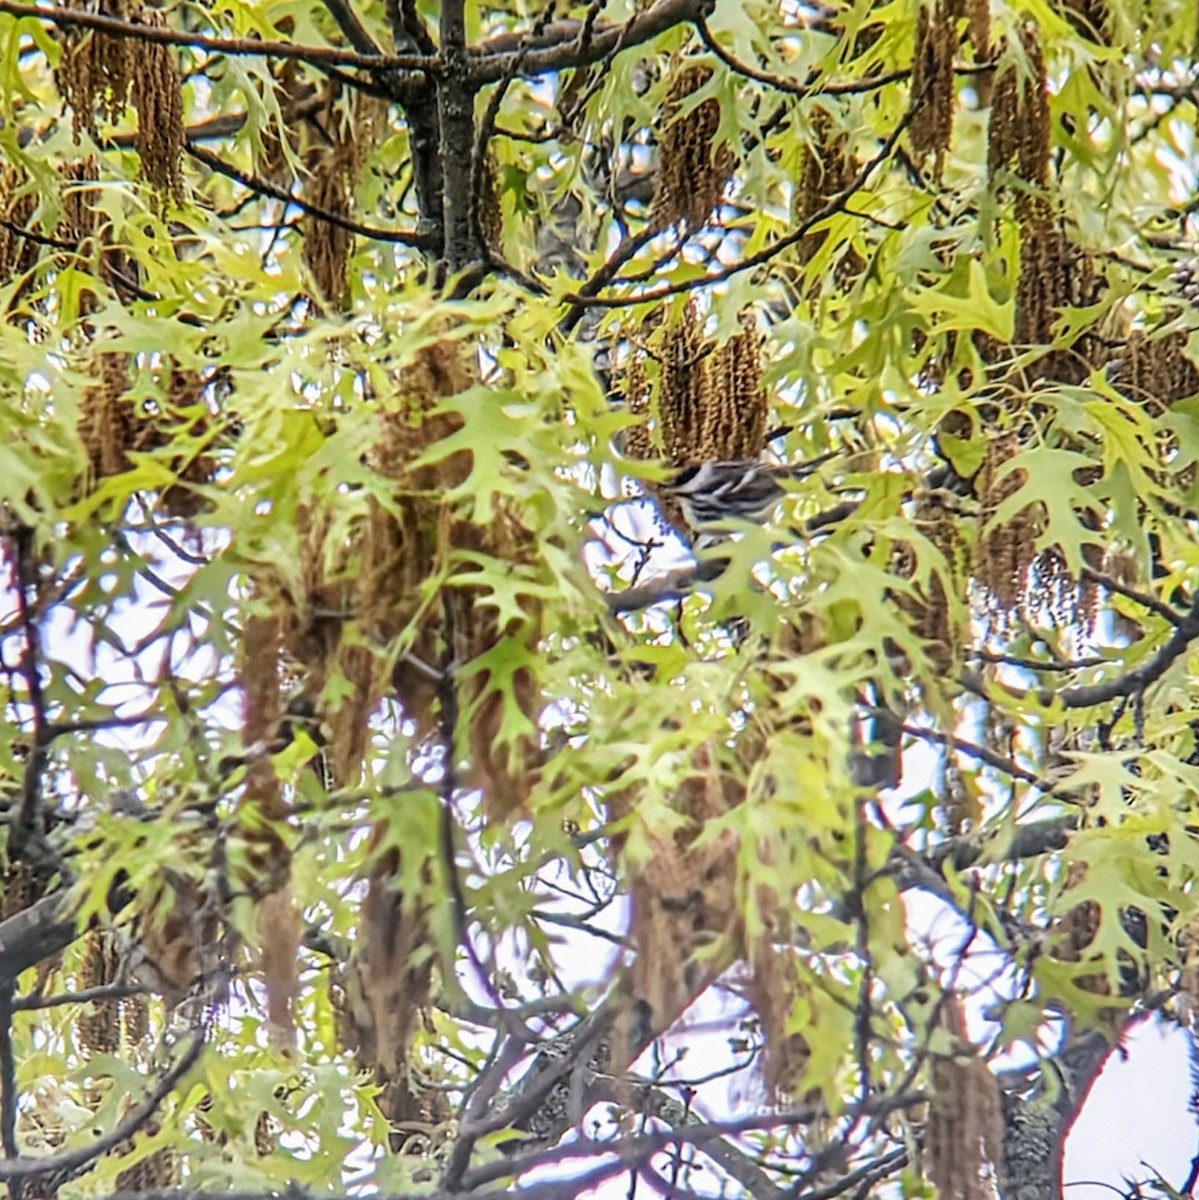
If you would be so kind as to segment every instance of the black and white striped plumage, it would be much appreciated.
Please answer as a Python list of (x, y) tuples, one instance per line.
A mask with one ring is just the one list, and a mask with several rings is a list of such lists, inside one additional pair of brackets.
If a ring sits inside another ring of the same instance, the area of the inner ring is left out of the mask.
[(779, 501), (787, 494), (786, 481), (806, 478), (837, 453), (830, 452), (800, 464), (771, 464), (756, 460), (708, 462), (687, 468), (662, 487), (662, 492), (677, 499), (691, 530), (709, 540), (712, 534), (732, 532), (732, 523), (742, 521), (758, 524), (767, 524)]

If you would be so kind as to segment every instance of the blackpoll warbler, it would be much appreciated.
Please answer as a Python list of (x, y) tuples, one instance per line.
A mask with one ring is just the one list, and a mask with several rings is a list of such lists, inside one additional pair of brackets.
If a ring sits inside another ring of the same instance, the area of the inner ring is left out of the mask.
[(798, 464), (772, 464), (756, 460), (707, 462), (686, 468), (661, 488), (662, 492), (677, 499), (689, 526), (694, 533), (704, 535), (704, 541), (714, 540), (712, 534), (733, 533), (733, 522), (740, 521), (761, 524), (767, 523), (779, 501), (787, 494), (786, 481), (806, 478), (835, 456), (838, 451), (832, 451)]

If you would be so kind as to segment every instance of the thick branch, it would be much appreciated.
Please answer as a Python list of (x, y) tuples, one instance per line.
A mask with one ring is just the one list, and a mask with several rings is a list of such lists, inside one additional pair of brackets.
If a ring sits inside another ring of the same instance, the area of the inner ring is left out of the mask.
[[(518, 74), (528, 77), (590, 64), (602, 59), (618, 46), (625, 49), (641, 44), (680, 24), (692, 23), (709, 14), (714, 6), (714, 0), (659, 0), (627, 23), (592, 27), (589, 39), (582, 37), (587, 25), (583, 20), (554, 22), (547, 26), (542, 38), (552, 43), (543, 49), (534, 49), (524, 52)], [(497, 82), (512, 70), (513, 59), (521, 55), (519, 36), (514, 46), (512, 35), (503, 36), (472, 48), (472, 79), (476, 85)]]
[(474, 98), (476, 87), (469, 70), (465, 40), (465, 17), (463, 0), (443, 0), (440, 29), (442, 46), (437, 84), (437, 107), (441, 166), (444, 183), (442, 204), (443, 238), (442, 259), (450, 272), (455, 274), (485, 258), (477, 223), (472, 217), (476, 206), (472, 196), (472, 161), (475, 148)]
[(12, 1005), (12, 1012), (40, 1010), (70, 1005), (80, 1005), (99, 1000), (115, 1000), (151, 994), (151, 989), (138, 984), (110, 984), (85, 988), (78, 991), (45, 995), (34, 993), (16, 998)]
[(21, 972), (66, 948), (77, 936), (76, 920), (67, 914), (65, 892), (55, 892), (0, 923), (0, 979), (15, 979)]
[[(18, 1158), (16, 1127), (19, 1098), (16, 1083), (16, 1073), (12, 1035), (12, 1022), (14, 981), (10, 978), (0, 981), (0, 1141), (6, 1158), (10, 1160)], [(18, 1200), (20, 1191), (10, 1188), (11, 1200)]]
[(396, 47), (413, 47), (420, 52), (431, 55), (436, 54), (437, 46), (416, 6), (416, 0), (386, 0), (385, 9)]
[(928, 857), (938, 866), (951, 861), (957, 870), (963, 870), (984, 858), (1009, 862), (1019, 861), (1063, 849), (1067, 843), (1070, 833), (1077, 827), (1077, 817), (1071, 816), (1046, 819), (1016, 826), (1001, 854), (994, 853), (993, 849), (1002, 843), (1000, 835), (985, 833), (954, 838), (935, 849)]
[(38, 590), (38, 568), (32, 530), (21, 525), (13, 537), (14, 550), (13, 569), (18, 612), (23, 634), (23, 644), (20, 671), (25, 680), (32, 717), (33, 737), (24, 772), (21, 797), (16, 820), (9, 830), (8, 855), (14, 861), (21, 859), (33, 838), (45, 830), (41, 809), (43, 781), (48, 749), (46, 703), (42, 686), (41, 611)]

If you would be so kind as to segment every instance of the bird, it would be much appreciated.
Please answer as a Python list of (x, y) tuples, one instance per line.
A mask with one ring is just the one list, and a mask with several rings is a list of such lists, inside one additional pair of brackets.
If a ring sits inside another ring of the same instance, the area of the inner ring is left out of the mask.
[(837, 455), (838, 451), (831, 451), (799, 464), (773, 464), (757, 460), (710, 461), (687, 467), (659, 488), (662, 493), (677, 500), (690, 529), (701, 538), (702, 544), (712, 544), (725, 539), (734, 531), (733, 524), (739, 521), (762, 525), (768, 522), (780, 500), (787, 494), (786, 482), (806, 478)]

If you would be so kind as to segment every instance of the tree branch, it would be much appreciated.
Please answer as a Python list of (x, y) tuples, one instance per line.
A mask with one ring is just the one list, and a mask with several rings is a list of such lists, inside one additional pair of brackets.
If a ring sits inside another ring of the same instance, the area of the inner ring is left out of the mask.
[(800, 241), (817, 225), (842, 210), (854, 194), (863, 188), (876, 169), (890, 157), (916, 110), (910, 107), (885, 140), (878, 153), (865, 164), (848, 186), (818, 209), (793, 230), (761, 250), (719, 271), (635, 294), (616, 297), (584, 296), (581, 291), (568, 298), (571, 303), (579, 306), (611, 308), (654, 302), (724, 281), (742, 272), (764, 265)]
[(1162, 617), (1175, 626), (1179, 625), (1186, 615), (1151, 594), (1134, 589), (1108, 574), (1096, 570), (1084, 564), (1080, 572), (1080, 578), (1094, 583), (1113, 593), (1121, 595), (1148, 610)]
[[(94, 1200), (212, 1200), (219, 1195), (219, 1200), (361, 1200), (357, 1193), (331, 1193), (312, 1190), (293, 1183), (279, 1188), (259, 1190), (214, 1191), (204, 1188), (170, 1188), (109, 1193)], [(572, 1200), (610, 1179), (627, 1171), (628, 1162), (610, 1160), (591, 1170), (565, 1178), (548, 1180), (523, 1186), (518, 1189), (499, 1189), (471, 1194), (470, 1200)], [(463, 1200), (464, 1192), (436, 1189), (412, 1193), (378, 1193), (372, 1200)]]
[(56, 891), (0, 923), (0, 980), (16, 978), (21, 972), (66, 948), (77, 937), (77, 925), (74, 917), (65, 917), (66, 892)]
[[(1077, 798), (1066, 792), (1057, 791), (1051, 782), (1023, 767), (988, 747), (933, 729), (904, 722), (899, 725), (899, 730), (911, 737), (951, 749), (975, 759), (1012, 778), (1028, 784), (1046, 794), (1069, 803), (1077, 803)], [(868, 709), (869, 716), (885, 717), (893, 715), (884, 709)]]
[(34, 993), (16, 998), (12, 1004), (12, 1011), (34, 1011), (75, 1004), (83, 1004), (98, 1000), (115, 1000), (152, 994), (152, 989), (136, 984), (110, 984), (86, 988), (73, 992), (60, 993), (47, 996), (38, 993)]
[(391, 230), (365, 225), (345, 218), (310, 203), (299, 196), (228, 164), (209, 150), (194, 144), (187, 144), (184, 148), (188, 155), (220, 174), (259, 194), (299, 208), (308, 215), (337, 226), (357, 235), (385, 242), (406, 245), (416, 248), (426, 247), (431, 239), (417, 232)]
[(7, 847), (9, 859), (15, 861), (22, 859), (31, 840), (43, 831), (41, 807), (43, 776), (47, 763), (48, 744), (46, 704), (42, 686), (41, 616), (38, 589), (38, 561), (35, 555), (33, 530), (21, 524), (13, 535), (13, 572), (19, 618), (24, 642), (20, 669), (28, 692), (27, 702), (32, 715), (33, 734), (23, 777), (20, 802), (15, 821), (10, 828)]
[[(672, 1146), (691, 1144), (704, 1146), (712, 1141), (758, 1130), (809, 1125), (828, 1116), (828, 1109), (822, 1104), (799, 1106), (784, 1112), (771, 1112), (721, 1121), (700, 1121), (681, 1130), (675, 1129), (648, 1132), (637, 1136), (612, 1139), (580, 1137), (568, 1144), (555, 1145), (512, 1160), (487, 1163), (468, 1173), (463, 1180), (463, 1189), (469, 1191), (484, 1184), (546, 1166), (559, 1164), (580, 1157), (617, 1154), (628, 1163), (628, 1157), (646, 1157)], [(928, 1094), (923, 1091), (908, 1091), (892, 1096), (871, 1096), (849, 1107), (844, 1115), (848, 1121), (861, 1116), (883, 1115), (926, 1103)]]
[[(643, 43), (680, 24), (693, 23), (710, 12), (714, 6), (714, 0), (659, 0), (628, 22), (592, 28), (589, 41), (582, 37), (586, 21), (556, 21), (546, 28), (544, 38), (551, 43), (545, 48), (526, 50), (518, 74), (529, 77), (591, 64), (604, 58), (617, 44), (626, 49)], [(471, 76), (476, 85), (496, 82), (511, 70), (513, 60), (521, 55), (520, 37), (506, 34), (472, 48)]]
[(361, 68), (400, 71), (422, 71), (431, 69), (434, 61), (422, 55), (373, 55), (330, 47), (310, 46), (251, 38), (236, 39), (206, 36), (92, 13), (79, 9), (18, 3), (13, 0), (0, 0), (0, 12), (19, 18), (38, 19), (62, 28), (82, 28), (95, 30), (115, 37), (217, 52), (233, 56), (260, 56), (301, 61), (316, 66), (327, 64)]
[[(819, 88), (819, 72), (812, 71), (801, 81), (790, 80), (751, 66), (739, 60), (721, 46), (703, 15), (695, 23), (701, 40), (706, 48), (727, 67), (736, 74), (788, 94), (799, 96), (806, 96), (818, 91), (822, 93), (835, 90), (835, 84), (826, 88)], [(854, 86), (863, 90), (878, 88), (894, 82), (902, 81), (910, 77), (910, 70), (899, 70), (878, 76), (873, 76), (861, 81), (855, 81)]]
[[(16, 1082), (16, 1073), (12, 1037), (13, 993), (15, 984), (12, 978), (0, 979), (0, 1142), (6, 1159), (12, 1160), (18, 1157), (16, 1127), (19, 1099)], [(17, 1195), (13, 1195), (12, 1200), (17, 1200)]]
[[(1098, 706), (1119, 698), (1141, 694), (1189, 650), (1191, 644), (1199, 635), (1199, 594), (1197, 593), (1188, 610), (1182, 615), (1171, 610), (1174, 628), (1168, 640), (1150, 657), (1138, 666), (1107, 680), (1095, 684), (1070, 687), (1056, 692), (1049, 688), (1025, 689), (1002, 684), (1003, 693), (1017, 702), (1032, 697), (1045, 706), (1060, 704), (1069, 709), (1078, 709)], [(973, 672), (965, 671), (958, 677), (963, 686), (981, 696), (988, 696), (988, 681)]]
[(1174, 662), (1186, 653), (1192, 641), (1199, 636), (1199, 594), (1197, 594), (1186, 613), (1178, 621), (1170, 637), (1154, 655), (1139, 666), (1116, 678), (1102, 683), (1066, 689), (1056, 694), (1056, 699), (1069, 708), (1082, 708), (1095, 706), (1123, 696), (1128, 696), (1140, 693), (1164, 674)]
[(199, 1059), (204, 1049), (205, 1041), (202, 1031), (197, 1030), (192, 1033), (191, 1041), (174, 1065), (167, 1070), (146, 1099), (108, 1133), (99, 1137), (88, 1146), (40, 1158), (20, 1157), (0, 1160), (0, 1182), (22, 1181), (52, 1174), (72, 1174), (111, 1151), (142, 1129), (182, 1078)]
[(442, 206), (443, 238), (441, 258), (449, 272), (455, 274), (485, 259), (476, 214), (476, 204), (472, 186), (472, 164), (476, 141), (474, 99), (477, 87), (470, 73), (465, 38), (464, 0), (442, 0), (440, 25), (441, 45), (437, 83), (437, 104), (440, 156), (444, 184)]
[[(772, 1181), (764, 1170), (737, 1146), (725, 1139), (717, 1139), (702, 1145), (702, 1153), (739, 1184), (753, 1200), (785, 1200), (786, 1192)], [(665, 1087), (651, 1087), (642, 1085), (635, 1089), (638, 1108), (674, 1127), (701, 1124), (703, 1118), (668, 1093)], [(612, 1080), (601, 1082), (589, 1099), (611, 1103), (621, 1108), (628, 1108), (630, 1087)]]
[(322, 0), (323, 4), (355, 51), (372, 59), (376, 60), (383, 57), (383, 52), (362, 24), (353, 10), (349, 0)]

